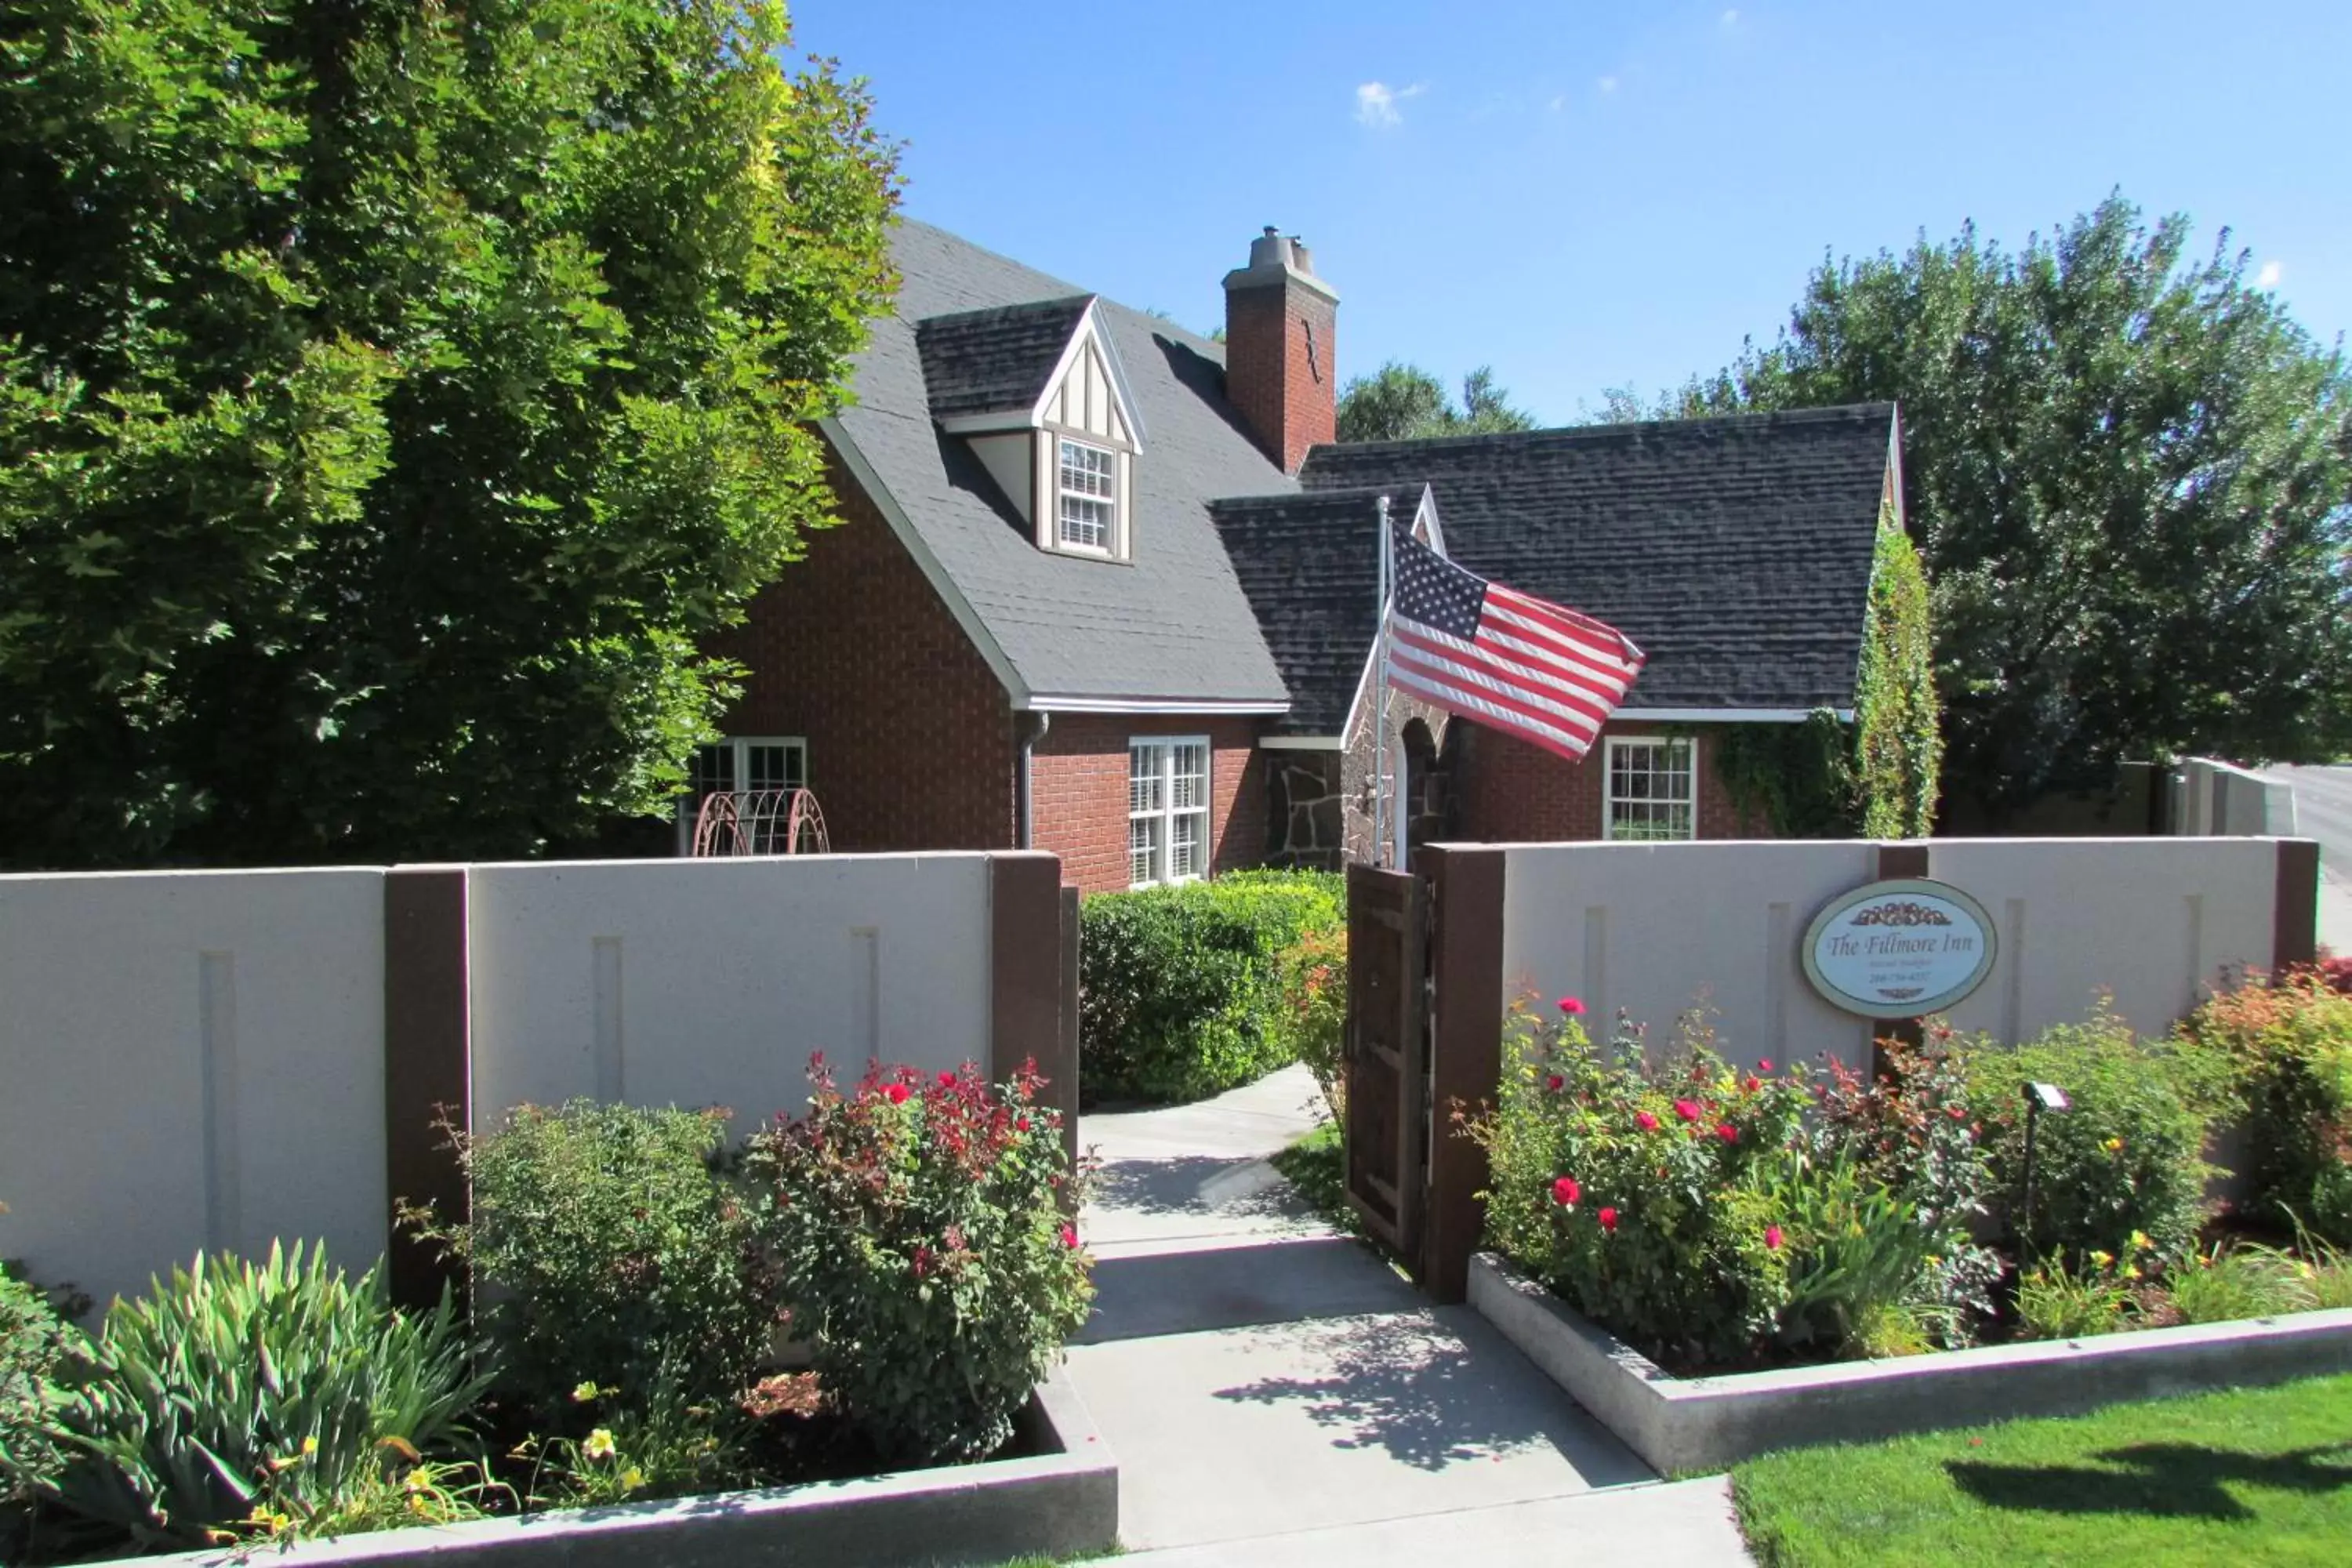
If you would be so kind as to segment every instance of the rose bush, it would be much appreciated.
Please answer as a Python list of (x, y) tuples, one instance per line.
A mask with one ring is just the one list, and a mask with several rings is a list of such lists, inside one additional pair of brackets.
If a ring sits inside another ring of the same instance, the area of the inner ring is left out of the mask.
[(1090, 1263), (1070, 1217), (1076, 1206), (1057, 1112), (1037, 1102), (1040, 1079), (1030, 1067), (997, 1089), (973, 1066), (925, 1078), (910, 1068), (874, 1067), (844, 1093), (821, 1057), (811, 1062), (815, 1091), (804, 1116), (778, 1121), (751, 1139), (745, 1168), (761, 1191), (761, 1230), (789, 1289), (795, 1331), (809, 1337), (822, 1386), (885, 1460), (916, 1464), (983, 1458), (1005, 1442), (1014, 1415), (1088, 1311)]
[(2225, 1052), (2235, 1073), (2240, 1097), (2255, 1134), (2248, 1140), (2252, 1209), (2258, 1219), (2284, 1226), (2290, 1217), (2335, 1245), (2352, 1245), (2352, 972), (2341, 986), (2322, 969), (2311, 969), (2276, 978), (2252, 973), (2209, 998), (2183, 1024), (2183, 1035)]

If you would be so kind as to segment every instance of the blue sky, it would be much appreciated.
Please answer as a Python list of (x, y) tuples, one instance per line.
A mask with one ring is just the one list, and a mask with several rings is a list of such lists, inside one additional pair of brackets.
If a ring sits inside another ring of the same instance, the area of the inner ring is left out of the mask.
[(2352, 325), (2352, 186), (2339, 103), (2352, 55), (2352, 2), (2275, 0), (2255, 8), (2163, 0), (1986, 0), (1982, 3), (1612, 0), (1503, 3), (1103, 3), (1071, 12), (901, 0), (798, 0), (796, 44), (871, 79), (883, 130), (906, 140), (907, 211), (1078, 284), (1205, 330), (1223, 320), (1219, 280), (1265, 223), (1302, 236), (1342, 300), (1337, 344), (1343, 376), (1402, 358), (1449, 377), (1487, 362), (1517, 399), (1552, 423), (1571, 420), (1613, 385), (1653, 391), (1731, 358), (1746, 334), (1769, 339), (1820, 259), (1949, 236), (1966, 217), (2010, 244), (2073, 216), (2117, 186), (2147, 210), (2191, 214), (2203, 247), (2223, 223), (2307, 329), (2326, 342)]

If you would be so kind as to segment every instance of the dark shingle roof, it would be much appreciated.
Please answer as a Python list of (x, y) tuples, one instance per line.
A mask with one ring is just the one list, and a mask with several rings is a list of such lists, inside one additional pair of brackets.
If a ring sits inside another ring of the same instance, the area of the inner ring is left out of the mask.
[[(1637, 709), (1801, 709), (1852, 707), (1894, 410), (1886, 404), (1788, 413), (1313, 448), (1298, 476), (1308, 503), (1389, 492), (1402, 513), (1429, 485), (1450, 555), (1477, 574), (1601, 617), (1632, 636), (1651, 657), (1626, 705)], [(1372, 529), (1318, 530), (1319, 509), (1272, 501), (1220, 508), (1226, 541), (1294, 694), (1291, 732), (1336, 733), (1369, 648)]]
[(1042, 552), (962, 438), (941, 432), (929, 400), (918, 323), (961, 312), (1083, 300), (1083, 292), (930, 226), (908, 220), (895, 230), (891, 255), (903, 278), (897, 316), (880, 321), (855, 371), (856, 404), (838, 416), (838, 427), (915, 531), (917, 544), (951, 581), (986, 639), (1031, 693), (1078, 698), (1281, 703), (1287, 694), (1208, 515), (1213, 497), (1296, 489), (1251, 439), (1223, 398), (1223, 346), (1105, 299), (1097, 309), (1151, 441), (1134, 468), (1135, 549), (1131, 565)]
[[(1377, 490), (1368, 489), (1229, 499), (1212, 508), (1221, 536), (1292, 697), (1292, 711), (1276, 726), (1277, 732), (1324, 735), (1339, 734), (1369, 655), (1377, 611)], [(1400, 527), (1410, 523), (1420, 492), (1414, 489), (1391, 494), (1392, 517)]]
[(933, 418), (1011, 411), (1027, 412), (1037, 404), (1092, 297), (1082, 294), (1066, 299), (935, 316), (918, 321), (917, 333), (929, 411)]

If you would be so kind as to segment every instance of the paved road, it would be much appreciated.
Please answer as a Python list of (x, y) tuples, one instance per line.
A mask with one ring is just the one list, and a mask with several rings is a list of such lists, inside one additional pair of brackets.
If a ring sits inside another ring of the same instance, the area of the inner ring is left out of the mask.
[(2340, 952), (2352, 952), (2352, 765), (2324, 767), (2281, 767), (2265, 770), (2267, 776), (2291, 784), (2296, 794), (2296, 832), (2320, 842), (2323, 881), (2321, 896), (2321, 940)]

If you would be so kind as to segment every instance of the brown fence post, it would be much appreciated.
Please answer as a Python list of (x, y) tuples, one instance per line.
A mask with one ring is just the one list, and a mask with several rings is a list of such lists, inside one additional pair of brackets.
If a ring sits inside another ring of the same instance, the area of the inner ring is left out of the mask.
[(1455, 1108), (1473, 1113), (1495, 1099), (1499, 1085), (1506, 851), (1486, 846), (1432, 846), (1420, 850), (1433, 925), (1431, 961), (1433, 1005), (1427, 1047), (1432, 1056), (1431, 1144), (1422, 1247), (1423, 1288), (1440, 1303), (1460, 1303), (1466, 1296), (1468, 1263), (1483, 1234), (1483, 1208), (1475, 1195), (1487, 1184), (1486, 1156), (1450, 1120)]
[(2310, 838), (2278, 839), (2273, 923), (2273, 974), (2282, 973), (2292, 967), (2315, 963), (2317, 954), (2317, 907), (2320, 862), (2319, 845)]
[(1058, 1070), (1065, 1091), (1059, 1102), (1063, 1110), (1065, 1151), (1075, 1170), (1078, 1155), (1079, 1109), (1082, 1083), (1080, 992), (1081, 964), (1080, 889), (1073, 884), (1059, 888), (1061, 980)]
[[(1930, 874), (1930, 846), (1924, 841), (1881, 842), (1876, 845), (1874, 880), (1927, 878)], [(1918, 1018), (1874, 1019), (1872, 1024), (1871, 1064), (1874, 1079), (1886, 1070), (1879, 1041), (1891, 1039), (1916, 1046), (1923, 1037)]]
[[(461, 1163), (440, 1124), (445, 1119), (464, 1129), (472, 1125), (467, 870), (461, 867), (392, 868), (384, 880), (383, 1018), (387, 1197), (392, 1204), (429, 1204), (442, 1223), (463, 1223), (470, 1216), (470, 1192)], [(406, 1307), (428, 1307), (438, 1300), (446, 1284), (465, 1292), (465, 1271), (443, 1257), (439, 1245), (416, 1238), (388, 1220), (387, 1278), (394, 1301)]]
[(1066, 1137), (1075, 1150), (1078, 1072), (1074, 1035), (1066, 1029), (1063, 1015), (1067, 946), (1075, 938), (1075, 927), (1066, 932), (1059, 857), (1044, 852), (1010, 852), (989, 857), (992, 995), (989, 1072), (992, 1082), (1004, 1083), (1027, 1060), (1046, 1079), (1045, 1100), (1063, 1113)]

